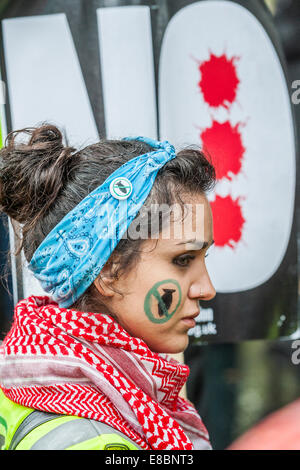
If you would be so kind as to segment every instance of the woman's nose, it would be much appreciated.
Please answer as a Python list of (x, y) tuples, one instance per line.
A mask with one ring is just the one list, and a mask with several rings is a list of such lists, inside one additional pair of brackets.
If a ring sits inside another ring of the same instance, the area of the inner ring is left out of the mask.
[(204, 275), (190, 286), (189, 295), (190, 299), (206, 300), (210, 300), (214, 298), (216, 294), (216, 291), (207, 272)]

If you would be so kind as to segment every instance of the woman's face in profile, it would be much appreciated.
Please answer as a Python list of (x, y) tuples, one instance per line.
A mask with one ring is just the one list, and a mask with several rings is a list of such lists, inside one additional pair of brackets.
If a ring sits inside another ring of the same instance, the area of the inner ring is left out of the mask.
[(211, 208), (207, 199), (204, 195), (186, 196), (184, 202), (188, 211), (184, 218), (175, 216), (170, 218), (170, 222), (162, 231), (156, 239), (148, 239), (143, 242), (139, 263), (129, 272), (123, 275), (113, 286), (124, 293), (123, 297), (116, 293), (109, 297), (109, 308), (123, 328), (133, 336), (141, 338), (153, 352), (177, 353), (185, 350), (188, 345), (188, 332), (195, 324), (193, 319), (200, 313), (199, 300), (211, 300), (215, 295), (215, 290), (212, 284), (205, 265), (205, 258), (207, 251), (213, 242), (213, 228)]

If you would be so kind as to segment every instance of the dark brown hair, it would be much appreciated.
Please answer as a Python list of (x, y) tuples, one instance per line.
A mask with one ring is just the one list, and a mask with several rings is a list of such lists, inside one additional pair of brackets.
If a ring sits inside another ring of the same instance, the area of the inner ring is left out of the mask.
[[(11, 218), (15, 232), (20, 242), (13, 255), (18, 255), (23, 249), (26, 260), (30, 261), (33, 254), (46, 236), (58, 223), (71, 210), (92, 191), (103, 183), (109, 175), (129, 160), (152, 150), (151, 146), (139, 141), (109, 140), (105, 139), (77, 151), (72, 147), (64, 146), (62, 133), (55, 125), (45, 124), (39, 127), (22, 129), (9, 134), (3, 147), (0, 151), (0, 210)], [(185, 148), (177, 153), (176, 157), (159, 170), (153, 186), (143, 207), (144, 212), (151, 204), (166, 204), (170, 206), (175, 203), (183, 204), (181, 195), (204, 193), (212, 188), (215, 182), (215, 170), (205, 154), (196, 146)], [(139, 259), (140, 249), (144, 239), (133, 240), (125, 233), (106, 264), (110, 264), (117, 257), (118, 267), (112, 274), (117, 279), (123, 273), (132, 268)], [(84, 294), (70, 307), (82, 311), (97, 311), (100, 300), (100, 294), (92, 283)], [(29, 136), (27, 143), (20, 139), (24, 133)]]

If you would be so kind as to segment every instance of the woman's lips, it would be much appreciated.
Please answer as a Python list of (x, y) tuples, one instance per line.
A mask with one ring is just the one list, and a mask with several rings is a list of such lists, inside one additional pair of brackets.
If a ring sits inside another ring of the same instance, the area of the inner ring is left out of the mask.
[(200, 311), (198, 311), (198, 312), (192, 315), (187, 316), (183, 318), (182, 319), (181, 321), (183, 322), (191, 328), (196, 326), (196, 323), (195, 318), (199, 315)]
[(181, 321), (185, 324), (191, 328), (196, 326), (196, 322), (194, 318), (192, 317), (185, 317), (187, 318), (183, 318)]

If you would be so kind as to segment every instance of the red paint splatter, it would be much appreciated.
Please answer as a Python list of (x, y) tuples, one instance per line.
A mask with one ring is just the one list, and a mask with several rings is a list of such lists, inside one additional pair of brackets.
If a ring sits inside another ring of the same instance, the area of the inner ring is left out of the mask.
[(210, 203), (212, 209), (214, 228), (214, 240), (216, 246), (224, 247), (226, 245), (234, 249), (236, 244), (240, 241), (242, 235), (242, 231), (245, 220), (243, 217), (241, 208), (239, 202), (239, 198), (234, 200), (229, 196), (223, 198), (219, 196), (216, 196), (215, 200)]
[(219, 57), (211, 53), (209, 59), (199, 65), (199, 70), (201, 74), (201, 79), (198, 84), (202, 92), (204, 99), (209, 106), (214, 107), (223, 106), (228, 109), (235, 99), (239, 82), (234, 61), (238, 58), (233, 56), (230, 60), (224, 54)]
[(232, 180), (230, 173), (237, 175), (241, 169), (242, 159), (245, 149), (243, 146), (239, 128), (240, 123), (233, 127), (232, 126), (229, 121), (222, 123), (213, 120), (212, 126), (206, 129), (200, 134), (203, 147), (210, 155), (212, 160), (212, 164), (215, 166), (217, 179), (225, 178)]

